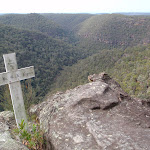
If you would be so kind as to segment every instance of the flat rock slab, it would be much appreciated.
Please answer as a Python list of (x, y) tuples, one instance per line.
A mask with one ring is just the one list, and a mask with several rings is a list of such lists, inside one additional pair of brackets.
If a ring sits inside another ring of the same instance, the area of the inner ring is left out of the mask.
[(45, 131), (45, 135), (47, 142), (46, 149), (51, 150), (149, 150), (150, 146), (150, 107), (142, 105), (142, 101), (133, 99), (128, 96), (113, 79), (109, 78), (108, 77), (106, 81), (105, 78), (90, 83), (74, 88), (76, 89), (69, 90), (64, 93), (58, 93), (48, 98), (48, 100), (32, 108), (32, 114), (34, 111), (39, 115), (39, 119), (41, 126)]

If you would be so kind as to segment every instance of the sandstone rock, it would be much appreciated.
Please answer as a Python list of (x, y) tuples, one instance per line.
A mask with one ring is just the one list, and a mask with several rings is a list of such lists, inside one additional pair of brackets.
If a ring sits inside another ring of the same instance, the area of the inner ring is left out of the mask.
[(140, 100), (133, 99), (129, 96), (121, 89), (120, 85), (110, 78), (107, 74), (103, 73), (103, 74), (93, 76), (93, 82), (77, 87), (64, 93), (58, 93), (48, 98), (48, 100), (34, 107), (32, 113), (34, 112), (38, 114), (39, 119), (41, 126), (45, 132), (45, 136), (47, 143), (45, 149), (52, 150), (149, 150), (150, 144), (150, 108), (147, 106), (142, 104)]
[(10, 131), (11, 127), (12, 129), (15, 124), (15, 121), (13, 113), (9, 111), (2, 111), (4, 112), (0, 112), (0, 150), (28, 150), (28, 148), (27, 148), (21, 143), (12, 138)]

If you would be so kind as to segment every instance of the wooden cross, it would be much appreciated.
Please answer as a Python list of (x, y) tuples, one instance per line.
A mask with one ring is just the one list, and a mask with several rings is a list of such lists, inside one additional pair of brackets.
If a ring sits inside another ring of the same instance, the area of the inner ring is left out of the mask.
[(3, 85), (8, 84), (9, 86), (11, 98), (13, 106), (15, 117), (17, 125), (18, 128), (21, 121), (22, 120), (24, 120), (25, 123), (27, 123), (27, 119), (25, 111), (24, 103), (23, 98), (21, 87), (20, 80), (22, 80), (30, 78), (35, 77), (34, 68), (33, 66), (20, 69), (18, 69), (17, 64), (16, 58), (16, 54), (14, 53), (9, 53), (11, 54), (7, 54), (3, 55), (5, 66), (6, 72), (0, 73), (0, 85)]

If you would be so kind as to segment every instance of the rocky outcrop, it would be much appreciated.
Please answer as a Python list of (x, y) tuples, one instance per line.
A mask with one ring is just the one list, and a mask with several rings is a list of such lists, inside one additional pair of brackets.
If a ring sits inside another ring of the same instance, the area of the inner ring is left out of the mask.
[(48, 98), (48, 100), (32, 108), (31, 112), (37, 114), (42, 128), (45, 130), (45, 138), (47, 142), (45, 149), (50, 150), (149, 150), (150, 144), (150, 109), (148, 105), (143, 105), (142, 101), (134, 99), (130, 97), (123, 91), (118, 83), (117, 83), (106, 74), (103, 73), (98, 75), (89, 76), (90, 83), (83, 85), (77, 87), (64, 93), (59, 92), (52, 96)]
[(3, 111), (5, 112), (0, 112), (0, 150), (27, 150), (29, 149), (25, 147), (21, 142), (17, 141), (13, 138), (12, 139), (11, 131), (10, 133), (11, 129), (15, 126), (15, 121), (13, 113), (9, 111)]

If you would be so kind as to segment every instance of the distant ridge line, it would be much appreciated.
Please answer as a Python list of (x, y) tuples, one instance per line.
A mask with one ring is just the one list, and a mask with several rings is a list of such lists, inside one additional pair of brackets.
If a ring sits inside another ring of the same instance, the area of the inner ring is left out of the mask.
[[(111, 13), (107, 12), (95, 13), (97, 12), (93, 13), (88, 12), (80, 13), (56, 13), (48, 12), (50, 13), (47, 12), (43, 13), (45, 12), (41, 13), (35, 13), (38, 14), (90, 14), (95, 15), (110, 14), (120, 14), (132, 16), (133, 14), (133, 16), (136, 15), (145, 15), (149, 16), (150, 14), (150, 12), (113, 12)], [(11, 14), (32, 14), (30, 13), (0, 13), (0, 15)]]

